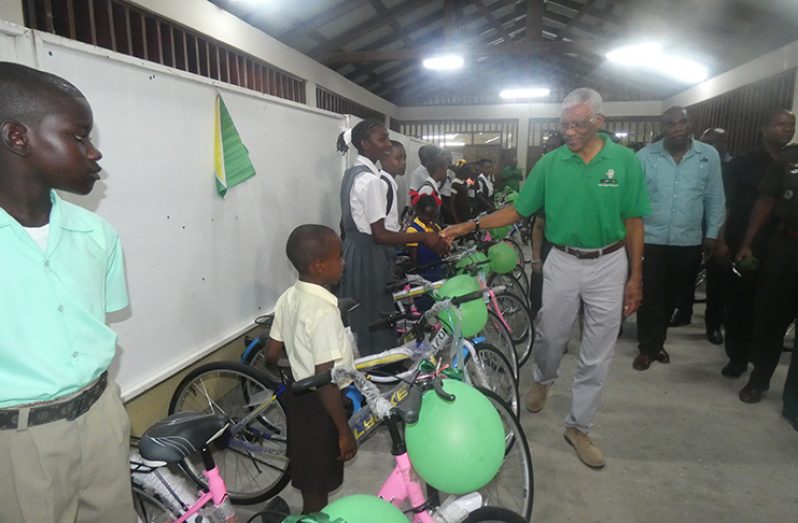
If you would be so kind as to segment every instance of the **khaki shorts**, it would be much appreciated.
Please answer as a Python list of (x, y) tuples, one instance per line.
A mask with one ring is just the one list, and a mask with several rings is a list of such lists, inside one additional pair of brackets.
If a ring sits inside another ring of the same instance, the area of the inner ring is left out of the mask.
[(129, 444), (129, 419), (120, 398), (119, 387), (110, 381), (105, 391), (86, 413), (70, 422), (64, 419), (22, 429), (0, 430), (0, 523), (115, 523), (136, 522), (132, 501), (128, 460)]

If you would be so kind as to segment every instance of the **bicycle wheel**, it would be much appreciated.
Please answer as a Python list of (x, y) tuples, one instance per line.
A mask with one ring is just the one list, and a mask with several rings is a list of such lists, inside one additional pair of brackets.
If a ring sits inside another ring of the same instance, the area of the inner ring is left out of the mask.
[(529, 520), (514, 512), (505, 508), (489, 506), (484, 506), (470, 513), (463, 523), (527, 523)]
[(495, 392), (477, 387), (492, 403), (501, 417), (505, 431), (505, 456), (503, 464), (496, 476), (484, 487), (479, 490), (483, 497), (483, 505), (504, 508), (521, 515), (528, 522), (532, 514), (534, 487), (533, 467), (528, 443), (524, 432), (518, 420), (513, 414), (511, 409)]
[(510, 333), (504, 324), (494, 311), (488, 308), (488, 320), (481, 333), (484, 340), (496, 349), (503, 355), (511, 365), (513, 377), (517, 386), (519, 373), (519, 367), (515, 347)]
[(493, 287), (499, 285), (505, 286), (503, 293), (512, 294), (519, 298), (528, 307), (527, 298), (523, 297), (528, 295), (528, 290), (529, 286), (527, 282), (526, 291), (525, 289), (517, 276), (513, 273), (505, 274), (492, 273), (488, 278), (488, 286)]
[(172, 504), (166, 499), (162, 498), (158, 493), (139, 484), (133, 474), (131, 481), (134, 509), (140, 523), (170, 523), (179, 518), (182, 512), (180, 508)]
[(516, 353), (519, 367), (523, 366), (529, 358), (533, 347), (535, 333), (532, 315), (529, 310), (519, 298), (512, 294), (502, 293), (496, 295), (496, 299), (501, 315), (508, 324)]
[(468, 358), (465, 365), (465, 370), (471, 384), (477, 387), (481, 387), (493, 391), (509, 405), (515, 415), (519, 416), (520, 401), (518, 388), (512, 374), (512, 368), (506, 357), (488, 343), (480, 343), (475, 346), (476, 358)]
[[(170, 403), (169, 414), (183, 411), (223, 413), (232, 422), (226, 448), (213, 448), (213, 457), (224, 479), (232, 502), (247, 504), (263, 501), (278, 494), (289, 481), (288, 471), (286, 417), (281, 402), (282, 384), (277, 385), (256, 368), (233, 362), (218, 362), (201, 366), (189, 373), (178, 386)], [(197, 456), (188, 462), (195, 472), (202, 471), (201, 458)]]

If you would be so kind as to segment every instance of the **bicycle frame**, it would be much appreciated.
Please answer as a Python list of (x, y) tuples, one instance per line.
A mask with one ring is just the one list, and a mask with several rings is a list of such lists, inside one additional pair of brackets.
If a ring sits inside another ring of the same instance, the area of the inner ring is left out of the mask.
[[(221, 507), (228, 496), (226, 487), (223, 479), (220, 474), (217, 465), (211, 469), (202, 471), (205, 477), (209, 488), (208, 492), (203, 493), (195, 503), (190, 506), (182, 516), (172, 523), (184, 523), (192, 516), (198, 513), (208, 502), (213, 502), (215, 507)], [(237, 521), (237, 519), (232, 519), (231, 522)]]

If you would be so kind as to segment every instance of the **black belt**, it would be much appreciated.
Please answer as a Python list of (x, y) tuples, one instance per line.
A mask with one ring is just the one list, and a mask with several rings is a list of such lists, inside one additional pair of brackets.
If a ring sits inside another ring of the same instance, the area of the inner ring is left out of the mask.
[(590, 250), (579, 249), (560, 245), (554, 245), (555, 248), (579, 259), (595, 259), (607, 254), (617, 251), (625, 245), (625, 241), (621, 240), (620, 241), (600, 249)]
[[(107, 370), (92, 384), (87, 387), (75, 397), (62, 401), (55, 400), (44, 404), (27, 406), (29, 410), (27, 426), (40, 425), (63, 419), (71, 421), (77, 418), (89, 410), (92, 405), (97, 401), (104, 391), (107, 385)], [(0, 409), (0, 430), (14, 429), (18, 428), (21, 409)]]

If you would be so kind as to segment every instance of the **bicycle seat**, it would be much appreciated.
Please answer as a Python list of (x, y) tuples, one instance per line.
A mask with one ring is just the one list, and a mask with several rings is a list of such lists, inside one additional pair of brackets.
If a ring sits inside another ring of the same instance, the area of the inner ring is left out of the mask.
[(219, 414), (204, 414), (189, 412), (178, 412), (158, 422), (149, 428), (142, 437), (139, 443), (139, 451), (141, 456), (147, 460), (162, 461), (169, 463), (176, 463), (187, 457), (197, 453), (211, 440), (222, 432), (228, 422), (226, 416)]

